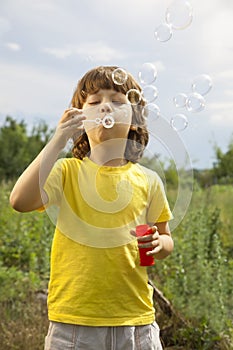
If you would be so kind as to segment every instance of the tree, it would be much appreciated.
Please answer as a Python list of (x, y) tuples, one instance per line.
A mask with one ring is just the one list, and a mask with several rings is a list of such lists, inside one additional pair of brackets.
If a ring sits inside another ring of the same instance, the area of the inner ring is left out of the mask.
[(218, 182), (225, 183), (233, 183), (233, 136), (228, 146), (228, 149), (226, 153), (223, 153), (221, 149), (217, 146), (215, 147), (216, 161), (214, 164), (213, 172), (215, 177), (217, 178)]
[(3, 125), (0, 129), (0, 180), (6, 179), (7, 180), (18, 177), (46, 144), (52, 132), (44, 121), (40, 121), (38, 125), (35, 125), (30, 133), (28, 133), (26, 125), (24, 121), (17, 122), (16, 120), (9, 116), (7, 116)]

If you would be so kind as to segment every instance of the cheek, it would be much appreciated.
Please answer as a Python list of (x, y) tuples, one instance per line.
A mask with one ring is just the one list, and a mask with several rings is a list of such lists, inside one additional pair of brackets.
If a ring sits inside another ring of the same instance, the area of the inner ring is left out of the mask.
[(132, 110), (131, 106), (126, 105), (114, 113), (116, 118), (118, 122), (120, 122), (124, 124), (130, 125), (132, 121)]
[(87, 107), (85, 108), (84, 106), (83, 110), (83, 114), (86, 116), (87, 120), (94, 120), (97, 116), (97, 109), (94, 105), (93, 107)]

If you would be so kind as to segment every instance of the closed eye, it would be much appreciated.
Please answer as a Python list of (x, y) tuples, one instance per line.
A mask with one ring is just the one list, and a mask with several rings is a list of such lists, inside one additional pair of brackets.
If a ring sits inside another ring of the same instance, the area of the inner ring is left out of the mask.
[(113, 101), (111, 102), (115, 105), (120, 105), (125, 104), (121, 101)]
[(100, 103), (100, 101), (93, 101), (88, 103), (90, 105), (96, 105)]

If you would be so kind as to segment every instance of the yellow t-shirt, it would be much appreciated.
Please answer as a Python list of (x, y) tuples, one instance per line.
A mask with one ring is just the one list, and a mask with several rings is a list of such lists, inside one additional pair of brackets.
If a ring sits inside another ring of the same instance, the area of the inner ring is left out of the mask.
[(154, 311), (152, 299), (152, 289), (148, 283), (147, 268), (139, 266), (139, 254), (136, 239), (130, 234), (130, 230), (139, 224), (169, 221), (172, 217), (161, 180), (156, 173), (139, 165), (130, 162), (121, 167), (98, 166), (87, 158), (81, 161), (75, 158), (58, 160), (47, 180), (44, 188), (48, 195), (49, 201), (46, 210), (56, 225), (51, 254), (51, 268), (48, 303), (49, 319), (53, 321), (90, 326), (115, 326), (151, 324), (154, 319)]

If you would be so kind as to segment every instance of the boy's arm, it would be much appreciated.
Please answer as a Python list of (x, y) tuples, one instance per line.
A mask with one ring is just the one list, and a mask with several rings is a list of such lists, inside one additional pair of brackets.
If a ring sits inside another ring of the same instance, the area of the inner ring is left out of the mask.
[(154, 255), (155, 259), (160, 260), (165, 258), (169, 255), (170, 255), (173, 250), (174, 246), (174, 243), (171, 234), (168, 222), (161, 222), (155, 224), (155, 227), (157, 227), (157, 232), (156, 230), (154, 234), (152, 243), (154, 248), (153, 249), (151, 253), (153, 255)]
[(31, 164), (30, 164), (19, 178), (12, 191), (10, 197), (10, 205), (16, 210), (22, 212), (26, 212), (35, 210), (45, 205), (48, 201), (47, 195), (43, 188), (46, 181), (53, 166), (57, 159), (60, 152), (64, 147), (68, 139), (76, 132), (78, 127), (80, 127), (85, 117), (80, 115), (81, 111), (72, 109), (68, 109), (64, 113), (57, 127), (54, 135), (52, 138)]

